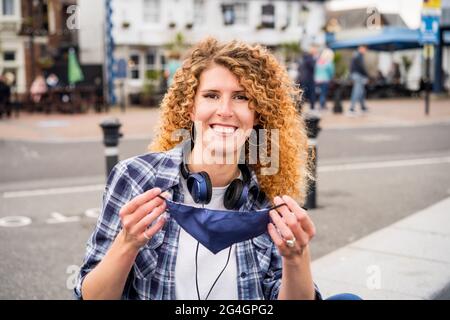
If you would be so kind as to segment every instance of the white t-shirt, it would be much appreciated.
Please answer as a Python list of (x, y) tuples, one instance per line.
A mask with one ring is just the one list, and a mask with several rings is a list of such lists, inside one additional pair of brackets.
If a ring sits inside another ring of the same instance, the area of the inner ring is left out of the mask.
[[(192, 300), (198, 300), (196, 285), (195, 258), (197, 245), (198, 241), (191, 236), (182, 228), (180, 228), (180, 233), (175, 271), (175, 281), (176, 295), (177, 299)], [(201, 244), (199, 244), (197, 260), (198, 268), (198, 287), (200, 295), (200, 299), (204, 300), (223, 268), (225, 267), (229, 251), (229, 247), (222, 250), (215, 255), (207, 249)], [(235, 247), (233, 244), (228, 264), (209, 295), (208, 300), (238, 300), (237, 277), (237, 265)], [(223, 204), (224, 195), (228, 186), (212, 188), (212, 197), (210, 203), (203, 206), (206, 208), (220, 210), (226, 210)], [(185, 179), (181, 178), (184, 192), (184, 203), (196, 207), (202, 207), (202, 205), (194, 202), (187, 188)]]

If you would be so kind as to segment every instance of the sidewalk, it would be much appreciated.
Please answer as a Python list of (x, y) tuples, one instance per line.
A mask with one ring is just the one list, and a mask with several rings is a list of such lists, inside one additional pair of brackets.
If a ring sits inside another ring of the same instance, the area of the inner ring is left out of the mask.
[[(102, 140), (102, 132), (98, 124), (104, 119), (110, 117), (117, 117), (122, 124), (121, 130), (125, 139), (134, 138), (150, 138), (153, 134), (153, 130), (159, 120), (159, 108), (152, 108), (130, 107), (123, 114), (118, 107), (113, 107), (109, 113), (96, 113), (92, 112), (85, 114), (63, 114), (21, 113), (18, 118), (0, 119), (0, 140), (53, 141), (60, 142), (86, 140)], [(450, 122), (450, 99), (438, 100), (431, 100), (430, 115), (424, 116), (424, 100), (403, 99), (401, 100), (368, 100), (368, 105), (371, 113), (355, 117), (349, 117), (344, 114), (334, 114), (330, 111), (321, 114), (321, 120), (320, 125), (322, 129), (395, 126), (406, 126), (423, 125), (444, 122)], [(344, 110), (348, 110), (349, 102), (343, 102)], [(332, 102), (328, 102), (328, 109), (332, 110)]]
[(326, 297), (339, 293), (348, 292), (361, 296), (364, 300), (383, 299), (396, 299), (400, 300), (421, 299), (450, 299), (448, 291), (450, 280), (450, 197), (436, 204), (353, 243), (337, 250), (313, 262), (312, 267), (315, 281), (322, 293)]

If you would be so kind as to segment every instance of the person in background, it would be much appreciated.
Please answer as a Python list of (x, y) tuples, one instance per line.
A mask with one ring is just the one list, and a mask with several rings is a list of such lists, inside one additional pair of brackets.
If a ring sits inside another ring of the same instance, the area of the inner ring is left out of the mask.
[(6, 113), (6, 116), (9, 117), (11, 116), (11, 106), (10, 102), (11, 92), (11, 88), (5, 76), (4, 75), (0, 75), (0, 120), (3, 116), (3, 113)]
[(316, 62), (315, 61), (317, 53), (317, 46), (311, 45), (309, 48), (308, 52), (305, 53), (299, 64), (298, 73), (297, 83), (303, 90), (303, 96), (310, 104), (310, 109), (314, 111), (315, 103), (315, 90), (314, 71)]
[(367, 51), (367, 46), (362, 45), (358, 47), (357, 51), (353, 55), (351, 62), (350, 70), (351, 78), (353, 82), (351, 97), (351, 104), (349, 112), (349, 115), (355, 115), (355, 106), (358, 101), (360, 103), (362, 112), (367, 112), (368, 110), (365, 104), (365, 86), (368, 81), (368, 74), (364, 62), (364, 56)]
[(51, 89), (55, 88), (59, 86), (59, 79), (57, 75), (53, 73), (52, 73), (47, 77), (46, 82), (46, 83), (49, 89)]
[(326, 47), (321, 53), (317, 61), (315, 66), (314, 79), (316, 84), (320, 90), (320, 99), (319, 97), (320, 105), (320, 110), (326, 110), (326, 100), (328, 92), (329, 84), (333, 77), (335, 72), (334, 59), (334, 54), (332, 50)]
[(165, 76), (167, 80), (167, 85), (169, 88), (172, 84), (174, 75), (179, 68), (180, 68), (182, 64), (180, 59), (180, 55), (178, 52), (174, 51), (170, 53), (168, 58), (169, 58), (165, 68)]
[(46, 82), (46, 81), (43, 75), (38, 75), (33, 82), (31, 86), (30, 91), (31, 98), (34, 103), (40, 103), (42, 97), (46, 92), (47, 94), (48, 88)]

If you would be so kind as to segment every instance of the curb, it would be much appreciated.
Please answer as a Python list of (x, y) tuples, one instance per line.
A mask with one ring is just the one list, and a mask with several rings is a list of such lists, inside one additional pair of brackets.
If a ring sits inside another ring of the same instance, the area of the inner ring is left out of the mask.
[(314, 280), (325, 297), (339, 293), (348, 292), (356, 294), (366, 300), (393, 299), (397, 300), (436, 299), (450, 299), (447, 295), (450, 283), (450, 197), (385, 228), (375, 232), (357, 241), (335, 251), (313, 262), (312, 267)]

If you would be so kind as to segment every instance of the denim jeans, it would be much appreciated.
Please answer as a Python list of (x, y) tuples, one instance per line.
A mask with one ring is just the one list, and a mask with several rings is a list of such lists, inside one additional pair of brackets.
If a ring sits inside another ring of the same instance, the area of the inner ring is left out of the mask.
[(355, 111), (355, 106), (357, 102), (359, 102), (363, 111), (367, 109), (365, 105), (364, 98), (365, 100), (365, 85), (367, 82), (367, 78), (362, 75), (358, 73), (352, 73), (351, 76), (353, 83), (351, 98), (351, 102), (350, 111)]
[(312, 110), (314, 109), (316, 96), (315, 95), (315, 82), (313, 81), (307, 81), (303, 83), (302, 82), (301, 86), (303, 90), (303, 95), (306, 101), (308, 101), (310, 104), (310, 109)]
[(344, 293), (340, 294), (334, 295), (324, 300), (363, 300), (358, 296), (353, 294), (347, 293)]
[(325, 109), (326, 105), (326, 101), (328, 92), (329, 84), (328, 82), (320, 82), (322, 83), (318, 83), (318, 84), (320, 91), (320, 95), (319, 99), (320, 103), (320, 109)]

